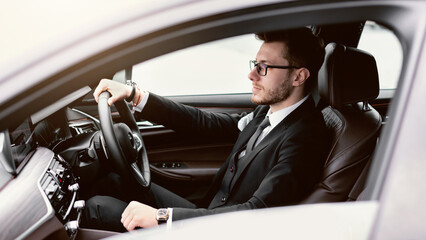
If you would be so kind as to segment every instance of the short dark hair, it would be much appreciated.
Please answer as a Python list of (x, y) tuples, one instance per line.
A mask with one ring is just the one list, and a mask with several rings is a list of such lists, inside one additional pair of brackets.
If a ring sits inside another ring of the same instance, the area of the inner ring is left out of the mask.
[(310, 72), (309, 81), (306, 81), (304, 89), (305, 93), (311, 92), (318, 77), (318, 72), (324, 60), (325, 52), (323, 40), (314, 34), (310, 28), (305, 27), (301, 28), (268, 32), (256, 33), (257, 38), (267, 43), (272, 42), (282, 42), (286, 43), (288, 56), (284, 56), (283, 52), (283, 58), (287, 59), (290, 65), (307, 68)]

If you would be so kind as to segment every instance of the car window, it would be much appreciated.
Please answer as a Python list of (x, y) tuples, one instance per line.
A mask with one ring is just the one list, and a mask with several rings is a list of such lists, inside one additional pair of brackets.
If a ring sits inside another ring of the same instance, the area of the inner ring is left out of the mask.
[(132, 78), (139, 86), (151, 92), (165, 96), (208, 94), (235, 93), (247, 93), (251, 92), (251, 84), (248, 78), (249, 68), (249, 60), (255, 59), (258, 50), (262, 42), (257, 40), (253, 34), (248, 34), (240, 36), (221, 40), (200, 45), (188, 48), (158, 57), (133, 66), (132, 73)]
[(376, 59), (380, 83), (380, 89), (395, 89), (398, 81), (402, 65), (402, 48), (397, 38), (393, 32), (386, 28), (372, 21), (367, 21), (364, 27), (358, 46), (358, 48), (366, 51), (372, 54)]
[[(215, 41), (184, 49), (155, 58), (133, 66), (131, 79), (144, 89), (165, 96), (234, 93), (251, 93), (251, 85), (247, 76), (249, 72), (249, 60), (254, 59), (261, 43), (251, 34)], [(398, 81), (402, 63), (402, 48), (397, 38), (392, 31), (372, 21), (366, 21), (359, 43), (358, 48), (371, 53), (376, 59), (379, 75), (381, 89), (395, 89)]]

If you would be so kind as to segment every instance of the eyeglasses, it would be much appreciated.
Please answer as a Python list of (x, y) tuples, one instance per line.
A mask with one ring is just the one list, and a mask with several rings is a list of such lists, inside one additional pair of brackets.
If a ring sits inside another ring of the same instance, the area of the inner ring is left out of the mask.
[(266, 76), (267, 74), (267, 69), (270, 68), (288, 69), (296, 68), (297, 69), (302, 67), (292, 66), (280, 66), (268, 65), (263, 63), (259, 63), (255, 60), (250, 60), (250, 68), (251, 72), (255, 67), (257, 72), (260, 76)]

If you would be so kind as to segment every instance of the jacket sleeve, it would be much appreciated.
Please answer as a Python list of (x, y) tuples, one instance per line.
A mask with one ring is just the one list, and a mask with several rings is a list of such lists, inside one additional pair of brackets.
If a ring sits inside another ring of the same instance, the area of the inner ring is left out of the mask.
[(255, 197), (251, 197), (253, 198), (244, 203), (234, 205), (230, 206), (225, 206), (213, 209), (201, 208), (194, 209), (184, 208), (173, 208), (173, 218), (172, 216), (173, 221), (182, 220), (184, 219), (197, 217), (215, 214), (231, 212), (236, 211), (254, 209), (259, 208), (263, 208), (265, 207), (261, 200), (260, 200)]
[(237, 125), (239, 119), (245, 115), (214, 113), (205, 112), (197, 108), (177, 103), (163, 97), (150, 93), (147, 103), (141, 113), (135, 113), (136, 117), (140, 119), (141, 118), (180, 132), (184, 132), (190, 134), (201, 135), (209, 137), (214, 137), (223, 138), (229, 140), (235, 140), (239, 133)]

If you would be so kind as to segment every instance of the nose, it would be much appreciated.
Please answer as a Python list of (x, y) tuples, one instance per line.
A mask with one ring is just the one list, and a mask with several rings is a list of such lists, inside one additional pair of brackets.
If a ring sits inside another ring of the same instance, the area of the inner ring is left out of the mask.
[(249, 80), (253, 81), (257, 81), (258, 80), (260, 76), (257, 74), (256, 69), (255, 67), (254, 69), (249, 72), (248, 76)]

